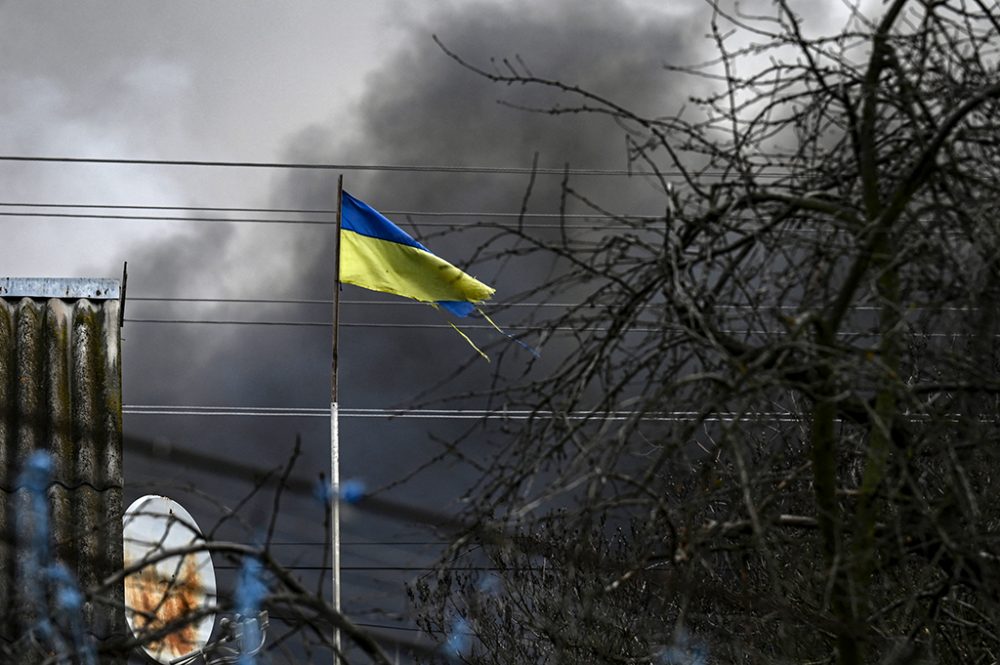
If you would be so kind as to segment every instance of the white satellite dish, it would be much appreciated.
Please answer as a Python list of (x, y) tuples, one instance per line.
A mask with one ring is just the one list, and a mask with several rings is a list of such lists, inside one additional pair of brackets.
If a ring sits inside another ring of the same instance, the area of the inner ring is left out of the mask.
[[(151, 563), (125, 579), (126, 620), (134, 636), (139, 639), (192, 615), (216, 606), (216, 583), (214, 567), (209, 551), (199, 551), (182, 556), (176, 555)], [(168, 497), (148, 495), (135, 500), (126, 511), (123, 520), (124, 562), (127, 567), (158, 558), (163, 552), (203, 543), (204, 539), (195, 521), (185, 509)], [(214, 611), (186, 623), (178, 623), (178, 629), (147, 643), (143, 648), (151, 658), (165, 665), (203, 649), (211, 637), (215, 620)]]

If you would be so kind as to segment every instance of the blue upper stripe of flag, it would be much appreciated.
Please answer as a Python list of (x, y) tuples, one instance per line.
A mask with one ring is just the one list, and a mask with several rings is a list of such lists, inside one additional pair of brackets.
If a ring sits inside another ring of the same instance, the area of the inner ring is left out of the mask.
[(470, 315), (476, 309), (473, 303), (462, 301), (437, 301), (437, 305), (457, 316), (465, 317)]
[(342, 228), (369, 237), (389, 241), (430, 252), (427, 248), (410, 236), (391, 221), (373, 208), (344, 191), (342, 199), (341, 220)]

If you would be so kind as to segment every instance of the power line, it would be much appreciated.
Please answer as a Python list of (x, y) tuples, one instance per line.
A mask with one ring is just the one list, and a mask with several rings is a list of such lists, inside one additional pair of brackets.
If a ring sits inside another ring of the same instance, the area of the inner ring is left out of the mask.
[[(634, 176), (657, 175), (653, 172), (616, 169), (584, 169), (472, 166), (428, 165), (382, 165), (279, 162), (205, 160), (180, 160), (84, 157), (9, 155), (0, 155), (0, 161), (17, 162), (138, 165), (279, 169), (390, 172), (474, 173), (483, 174), (548, 175), (565, 175)], [(666, 172), (660, 175), (671, 175)], [(675, 176), (681, 175), (678, 171)]]
[[(436, 546), (441, 547), (450, 545), (450, 541), (341, 541), (342, 546), (358, 547), (365, 546), (377, 546), (381, 547), (392, 546)], [(269, 543), (269, 547), (286, 546), (293, 547), (329, 547), (329, 543), (325, 541), (273, 541)]]
[[(290, 305), (333, 305), (333, 299), (277, 298), (244, 298), (137, 296), (128, 295), (128, 302), (200, 303), (209, 304), (267, 304)], [(503, 309), (519, 307), (540, 308), (602, 308), (608, 306), (604, 303), (562, 302), (513, 302), (487, 301), (480, 306)], [(757, 305), (743, 304), (715, 304), (711, 309), (718, 310), (751, 310), (765, 313), (771, 310), (786, 311), (798, 311), (802, 308), (792, 305), (762, 304)], [(350, 299), (340, 301), (342, 305), (371, 306), (383, 306), (426, 307), (428, 303), (406, 299), (378, 300), (364, 300)], [(973, 308), (943, 306), (934, 309), (943, 312), (961, 312), (978, 311)], [(860, 305), (849, 308), (853, 312), (871, 311), (882, 311), (881, 307), (875, 306)], [(641, 309), (667, 309), (667, 303), (653, 303), (641, 306)], [(925, 309), (916, 306), (913, 311)]]
[[(195, 297), (141, 296), (128, 295), (128, 302), (200, 303), (209, 304), (264, 304), (293, 305), (332, 305), (333, 299), (275, 298), (229, 298)], [(487, 301), (480, 306), (499, 309), (514, 308), (601, 308), (608, 306), (604, 303), (562, 302), (543, 302), (539, 301), (515, 302)], [(764, 304), (714, 304), (712, 310), (747, 310), (766, 313), (772, 310), (783, 311), (800, 311), (802, 308), (792, 305)], [(378, 300), (364, 300), (351, 299), (340, 301), (342, 305), (362, 306), (427, 307), (427, 303), (406, 299)], [(941, 306), (933, 309), (942, 312), (965, 312), (978, 311), (978, 308)], [(851, 312), (873, 312), (882, 310), (880, 306), (858, 305), (850, 307)], [(668, 303), (651, 303), (640, 307), (640, 309), (667, 309)], [(919, 311), (927, 308), (915, 307), (910, 311)]]
[(238, 224), (272, 224), (321, 225), (326, 226), (336, 224), (330, 220), (297, 220), (283, 219), (241, 218), (170, 216), (136, 215), (81, 213), (36, 212), (18, 212), (0, 211), (0, 217), (32, 218), (79, 219), (112, 220), (208, 222)]
[[(133, 215), (84, 213), (24, 212), (0, 211), (0, 217), (25, 218), (37, 218), (133, 221), (175, 221), (223, 224), (299, 225), (330, 226), (336, 225), (334, 220), (241, 218), (173, 216)], [(650, 230), (631, 225), (583, 224), (579, 223), (567, 224), (526, 223), (517, 225), (523, 229), (607, 230)], [(457, 224), (445, 222), (422, 222), (420, 227), (443, 228), (456, 228)], [(468, 228), (500, 228), (499, 225), (480, 222), (472, 222), (462, 225)], [(425, 213), (429, 216), (466, 216), (465, 212), (449, 215), (436, 215), (432, 213)], [(607, 219), (596, 215), (586, 215), (585, 219)], [(385, 215), (402, 216), (399, 212), (386, 211)], [(487, 214), (478, 216), (500, 216)]]
[(336, 214), (335, 210), (325, 209), (258, 208), (231, 207), (217, 206), (182, 206), (148, 205), (110, 204), (61, 203), (22, 202), (0, 202), (0, 207), (48, 208), (67, 209), (105, 209), (122, 210), (195, 211), (230, 212), (281, 213), (318, 214)]
[[(343, 571), (395, 572), (430, 572), (438, 569), (433, 566), (421, 566), (359, 565), (353, 566), (347, 565), (339, 567)], [(501, 571), (518, 572), (513, 568), (502, 568), (483, 566), (465, 566), (461, 567), (449, 566), (449, 571), (476, 572), (497, 572)], [(328, 571), (332, 568), (328, 565), (289, 564), (283, 566), (287, 571)], [(217, 570), (237, 570), (241, 568), (237, 565), (218, 564), (213, 567)]]
[[(128, 302), (206, 303), (215, 304), (269, 304), (292, 305), (332, 305), (332, 299), (261, 299), (239, 298), (198, 298), (176, 297), (154, 297), (134, 296), (128, 295)], [(495, 308), (532, 307), (556, 307), (560, 308), (581, 307), (601, 307), (597, 304), (589, 305), (578, 303), (511, 302), (487, 302), (482, 305)], [(380, 306), (405, 306), (426, 307), (427, 303), (405, 299), (396, 299), (392, 300), (341, 300), (341, 305)], [(665, 307), (665, 305), (652, 305), (649, 307)]]
[(423, 630), (419, 628), (403, 626), (397, 626), (382, 624), (363, 622), (353, 621), (356, 626), (371, 628), (376, 628), (418, 633), (432, 637)]
[[(316, 321), (299, 321), (265, 320), (250, 321), (242, 320), (150, 318), (131, 318), (127, 317), (123, 320), (127, 323), (156, 324), (213, 325), (242, 326), (240, 325), (259, 326), (316, 327), (328, 328), (332, 326), (331, 322)], [(391, 323), (369, 322), (340, 322), (340, 327), (381, 328), (412, 329), (453, 329), (447, 324)], [(603, 331), (607, 328), (589, 328), (558, 327), (545, 330), (582, 332), (589, 331)], [(482, 324), (461, 325), (462, 330), (470, 329), (495, 330), (493, 326)], [(505, 330), (538, 331), (538, 327), (512, 325), (505, 326)], [(633, 328), (628, 332), (655, 332), (662, 329), (651, 329)]]
[[(244, 326), (281, 327), (308, 327), (329, 328), (333, 323), (320, 321), (254, 320), (151, 318), (133, 318), (125, 317), (125, 323), (154, 324)], [(339, 326), (348, 328), (389, 329), (454, 329), (449, 324), (415, 323), (355, 322), (341, 322)], [(608, 332), (612, 328), (603, 326), (560, 326), (548, 327), (540, 324), (535, 326), (507, 325), (503, 328), (508, 331), (533, 332), (569, 332), (573, 333), (594, 332)], [(719, 333), (728, 335), (783, 336), (789, 333), (784, 330), (748, 329), (743, 330), (731, 329), (719, 329)], [(637, 326), (621, 329), (622, 333), (634, 334), (643, 333), (660, 333), (682, 329), (678, 326), (662, 326), (644, 327)], [(926, 332), (917, 333), (917, 337), (954, 339), (975, 336), (969, 333), (947, 333)], [(836, 334), (840, 337), (874, 337), (879, 334), (875, 331), (841, 331)], [(496, 330), (493, 326), (484, 324), (467, 324), (460, 327), (464, 330)]]
[[(683, 177), (683, 173), (679, 171), (649, 171), (645, 170), (576, 168), (467, 166), (441, 165), (392, 165), (246, 161), (142, 159), (24, 155), (0, 155), (0, 161), (13, 162), (95, 164), (246, 168), (347, 171), (459, 173), (530, 175), (547, 175), (634, 176)], [(755, 174), (759, 177), (779, 178), (789, 175), (785, 170)], [(724, 175), (723, 171), (698, 173), (705, 176)]]
[[(273, 208), (261, 208), (148, 205), (43, 203), (35, 202), (0, 202), (0, 207), (9, 207), (72, 209), (145, 210), (168, 211), (266, 213), (274, 214), (335, 215), (337, 209)], [(415, 217), (483, 217), (517, 219), (522, 217), (527, 218), (552, 219), (576, 219), (585, 220), (608, 219), (609, 215), (594, 213), (556, 213), (481, 211), (428, 211), (406, 210), (381, 210), (384, 215)], [(615, 216), (631, 219), (662, 219), (662, 213), (639, 214), (635, 213), (622, 213)], [(175, 219), (170, 217), (151, 217), (151, 219)], [(125, 216), (124, 219), (143, 218), (138, 216)], [(192, 218), (182, 217), (176, 219), (187, 220)], [(326, 223), (335, 223), (334, 219)], [(227, 218), (219, 218), (221, 222)]]
[[(330, 328), (332, 323), (323, 321), (247, 320), (203, 319), (145, 318), (131, 318), (127, 317), (123, 320), (127, 323), (151, 324), (208, 325), (238, 326), (291, 327), (311, 327)], [(339, 326), (343, 328), (404, 329), (454, 329), (450, 324), (412, 323), (357, 322), (340, 322)], [(556, 326), (552, 327), (540, 326), (504, 325), (504, 331), (541, 332), (608, 332), (612, 328), (600, 326)], [(786, 335), (786, 331), (750, 330), (719, 330), (725, 334), (768, 335)], [(658, 327), (632, 327), (620, 330), (623, 333), (659, 333), (674, 328)], [(483, 324), (466, 324), (461, 326), (461, 330), (496, 330), (495, 326)], [(864, 336), (871, 333), (856, 333)], [(840, 335), (854, 334), (845, 332)]]
[[(331, 322), (314, 321), (260, 320), (196, 319), (156, 318), (135, 318), (125, 317), (125, 323), (153, 324), (204, 325), (286, 327), (313, 327), (328, 328), (332, 326)], [(339, 322), (340, 327), (356, 328), (409, 329), (453, 329), (450, 324), (361, 322)], [(542, 327), (538, 326), (505, 325), (504, 329), (508, 331), (541, 332), (607, 332), (611, 328), (599, 326), (576, 327), (570, 326)], [(628, 333), (643, 333), (664, 332), (668, 328), (660, 327), (632, 327), (621, 331)], [(785, 331), (744, 331), (722, 330), (725, 334), (742, 334), (785, 335)], [(494, 326), (483, 324), (468, 324), (460, 326), (462, 330), (495, 330)]]
[[(128, 303), (139, 302), (195, 303), (230, 304), (271, 304), (294, 305), (329, 305), (333, 304), (333, 299), (261, 299), (239, 298), (208, 298), (136, 296), (128, 295)], [(411, 301), (376, 301), (342, 300), (341, 304), (394, 304), (421, 305), (426, 303)]]
[[(685, 422), (696, 420), (727, 422), (738, 420), (748, 422), (755, 418), (765, 418), (772, 422), (798, 422), (802, 417), (792, 412), (765, 412), (740, 415), (734, 412), (721, 412), (705, 419), (699, 411), (668, 411), (643, 413), (631, 411), (575, 411), (564, 413), (547, 410), (471, 409), (401, 409), (379, 408), (339, 408), (339, 414), (345, 418), (405, 418), (454, 420), (458, 419), (517, 420), (558, 417), (573, 420), (599, 419), (603, 421), (623, 421), (637, 418), (644, 421)], [(153, 405), (123, 405), (123, 413), (128, 415), (257, 417), (296, 417), (301, 418), (316, 417), (329, 418), (330, 408), (316, 407), (272, 407)]]

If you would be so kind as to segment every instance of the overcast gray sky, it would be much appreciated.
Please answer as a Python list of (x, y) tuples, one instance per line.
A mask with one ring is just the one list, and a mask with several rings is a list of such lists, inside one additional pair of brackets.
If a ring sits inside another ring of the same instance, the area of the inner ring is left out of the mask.
[[(350, 0), (277, 3), (224, 0), (209, 2), (139, 0), (135, 2), (22, 0), (0, 5), (0, 86), (0, 150), (5, 154), (25, 154), (268, 161), (279, 160), (288, 137), (307, 124), (334, 122), (345, 129), (351, 120), (350, 105), (362, 92), (366, 75), (377, 68), (387, 47), (400, 36), (408, 3)], [(268, 198), (268, 174), (224, 173), (205, 174), (173, 169), (20, 165), (2, 169), (4, 201), (181, 205), (259, 205)], [(131, 242), (157, 242), (183, 230), (175, 224), (52, 223), (37, 221), (7, 224), (7, 273), (38, 275), (66, 274), (116, 261)], [(81, 260), (81, 246), (86, 248), (90, 260)]]
[[(324, 126), (342, 140), (358, 132), (360, 101), (386, 63), (430, 36), (429, 12), (447, 16), (470, 11), (473, 2), (416, 3), (393, 0), (299, 0), (281, 3), (239, 0), (190, 1), (14, 0), (0, 5), (0, 86), (0, 153), (20, 154), (268, 161), (283, 159), (288, 140), (307, 126)], [(31, 166), (22, 164), (0, 170), (6, 201), (142, 204), (259, 205), (268, 198), (271, 173), (211, 173), (165, 168)], [(133, 239), (157, 241), (178, 231), (177, 226), (35, 222), (7, 225), (10, 252), (5, 269), (12, 274), (44, 275), (79, 271), (79, 243), (87, 243), (94, 258), (116, 258), (113, 250)], [(61, 235), (63, 242), (41, 244), (32, 229)], [(553, 14), (557, 9), (538, 10), (525, 3), (519, 12)], [(86, 230), (72, 243), (71, 226)], [(411, 155), (401, 145), (399, 157)]]
[[(519, 20), (548, 25), (558, 34), (573, 36), (574, 26), (589, 14), (609, 22), (594, 28), (623, 35), (629, 27), (665, 24), (706, 7), (700, 0), (644, 0), (552, 2), (406, 2), (399, 0), (298, 0), (294, 2), (158, 0), (8, 0), (0, 5), (0, 154), (266, 161), (287, 159), (289, 142), (309, 126), (326, 130), (331, 150), (366, 143), (359, 133), (372, 104), (394, 95), (391, 64), (416, 52), (425, 53), (433, 31), (461, 46), (473, 58), (535, 52), (533, 63), (554, 75), (565, 75), (544, 61), (565, 43), (555, 40), (545, 53), (546, 40), (512, 46), (500, 45), (500, 25), (490, 53), (447, 32), (451, 18), (484, 16), (493, 21)], [(277, 173), (137, 167), (0, 164), (4, 201), (118, 204), (253, 206), (268, 202)], [(191, 229), (181, 224), (34, 221), (5, 222), (6, 274), (42, 275), (69, 274), (116, 263), (138, 243), (158, 242)], [(350, 156), (389, 163), (426, 162), (403, 137), (371, 155), (355, 149)], [(527, 165), (534, 148), (516, 142), (505, 155), (454, 155), (481, 162)], [(620, 165), (620, 156), (592, 155), (594, 167)], [(707, 45), (703, 27), (683, 37)], [(826, 0), (806, 4), (839, 8), (841, 2)], [(581, 50), (598, 54), (597, 44), (580, 44)], [(346, 153), (328, 152), (321, 156), (333, 162)], [(430, 66), (450, 67), (441, 54)], [(663, 60), (673, 45), (661, 40)]]

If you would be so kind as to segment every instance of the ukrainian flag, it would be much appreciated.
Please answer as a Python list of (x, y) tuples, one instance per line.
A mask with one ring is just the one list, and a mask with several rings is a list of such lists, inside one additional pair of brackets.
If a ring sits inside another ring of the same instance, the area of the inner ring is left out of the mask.
[(340, 265), (340, 281), (376, 291), (391, 293), (424, 302), (436, 304), (459, 316), (466, 316), (476, 309), (474, 305), (491, 297), (495, 290), (470, 276), (434, 254), (369, 205), (343, 191), (341, 204)]

